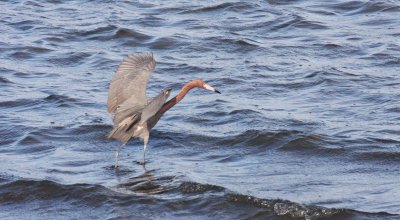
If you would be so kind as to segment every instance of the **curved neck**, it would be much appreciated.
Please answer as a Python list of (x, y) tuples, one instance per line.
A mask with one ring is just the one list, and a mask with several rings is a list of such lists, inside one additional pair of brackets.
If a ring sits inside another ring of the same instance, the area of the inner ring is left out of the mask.
[(163, 114), (175, 105), (182, 100), (185, 96), (192, 88), (197, 87), (201, 88), (203, 85), (203, 84), (202, 80), (194, 80), (190, 82), (185, 84), (180, 91), (177, 96), (174, 97), (167, 102), (163, 105), (160, 111), (161, 114)]

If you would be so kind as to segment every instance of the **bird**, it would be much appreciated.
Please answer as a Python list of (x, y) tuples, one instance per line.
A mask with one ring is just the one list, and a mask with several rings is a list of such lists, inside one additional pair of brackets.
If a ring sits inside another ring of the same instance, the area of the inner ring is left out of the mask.
[(107, 109), (109, 113), (113, 114), (113, 128), (107, 137), (115, 139), (122, 142), (115, 154), (115, 168), (118, 168), (118, 162), (121, 149), (124, 147), (131, 138), (138, 138), (143, 140), (144, 145), (143, 156), (143, 160), (138, 163), (144, 166), (146, 162), (145, 158), (151, 129), (155, 126), (164, 113), (181, 101), (190, 90), (194, 88), (198, 88), (218, 93), (222, 92), (207, 84), (201, 79), (196, 79), (184, 84), (179, 93), (174, 97), (167, 101), (171, 93), (172, 89), (167, 87), (154, 97), (147, 100), (146, 91), (149, 80), (155, 68), (156, 62), (152, 52), (145, 53), (134, 53), (129, 55), (121, 62), (112, 78), (109, 88), (107, 103)]

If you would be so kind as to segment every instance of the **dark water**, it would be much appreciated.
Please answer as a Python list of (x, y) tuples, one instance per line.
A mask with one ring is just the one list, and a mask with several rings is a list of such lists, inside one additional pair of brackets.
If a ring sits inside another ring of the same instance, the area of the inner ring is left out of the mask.
[[(400, 76), (400, 1), (261, 1), (221, 2), (217, 1), (191, 2), (160, 1), (156, 3), (123, 1), (72, 1), (60, 0), (38, 1), (0, 1), (0, 160), (0, 219), (199, 219), (400, 219)], [(149, 95), (153, 96), (165, 87), (172, 87), (174, 95), (186, 81), (201, 78), (222, 91), (222, 95), (193, 90), (182, 102), (167, 113), (152, 132), (146, 169), (133, 162), (142, 157), (142, 142), (133, 140), (122, 152), (121, 167), (117, 170), (113, 169), (114, 153), (119, 143), (105, 138), (112, 125), (110, 115), (106, 111), (107, 90), (111, 77), (122, 58), (128, 54), (152, 50), (158, 63), (149, 88)]]

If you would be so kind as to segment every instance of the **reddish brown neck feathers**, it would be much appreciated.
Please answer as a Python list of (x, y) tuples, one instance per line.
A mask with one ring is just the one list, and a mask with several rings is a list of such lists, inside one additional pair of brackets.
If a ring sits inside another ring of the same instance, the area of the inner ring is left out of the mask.
[(204, 84), (202, 80), (194, 80), (184, 85), (178, 95), (166, 102), (161, 109), (161, 114), (163, 114), (175, 105), (181, 101), (184, 97), (192, 88), (197, 87), (202, 88), (203, 84)]

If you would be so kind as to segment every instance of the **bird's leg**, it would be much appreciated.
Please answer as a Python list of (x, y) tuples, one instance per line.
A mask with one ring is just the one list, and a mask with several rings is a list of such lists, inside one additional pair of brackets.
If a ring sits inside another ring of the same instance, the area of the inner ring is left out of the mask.
[(115, 168), (119, 167), (118, 166), (118, 162), (120, 153), (120, 151), (125, 144), (123, 144), (119, 146), (118, 149), (115, 154)]
[(143, 160), (141, 164), (144, 165), (145, 163), (145, 157), (147, 149), (147, 144), (144, 144), (144, 151), (143, 156)]
[(147, 150), (147, 146), (149, 138), (149, 137), (148, 133), (147, 135), (145, 135), (143, 139), (144, 141), (144, 145), (143, 160), (138, 162), (140, 163), (138, 164), (145, 165), (145, 157)]

